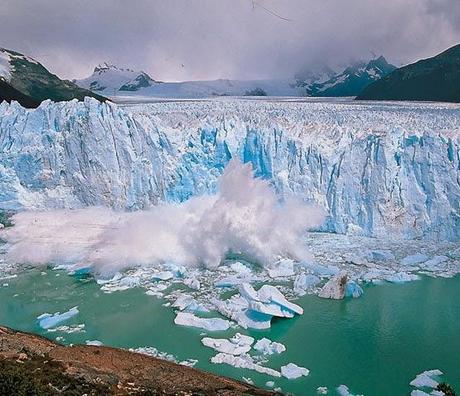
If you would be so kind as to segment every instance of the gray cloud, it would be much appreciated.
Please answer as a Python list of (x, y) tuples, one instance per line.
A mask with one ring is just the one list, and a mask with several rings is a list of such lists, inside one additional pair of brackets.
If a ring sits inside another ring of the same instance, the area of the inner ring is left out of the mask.
[[(2, 0), (0, 11), (0, 45), (29, 54), (62, 77), (79, 78), (89, 75), (96, 64), (106, 60), (115, 64), (145, 70), (157, 79), (170, 80), (228, 78), (255, 78), (288, 77), (309, 63), (343, 64), (355, 59), (370, 57), (370, 51), (383, 55), (398, 65), (432, 55), (460, 41), (460, 0), (258, 0), (255, 4), (250, 0), (51, 0)], [(291, 20), (287, 21), (273, 15), (270, 11)]]

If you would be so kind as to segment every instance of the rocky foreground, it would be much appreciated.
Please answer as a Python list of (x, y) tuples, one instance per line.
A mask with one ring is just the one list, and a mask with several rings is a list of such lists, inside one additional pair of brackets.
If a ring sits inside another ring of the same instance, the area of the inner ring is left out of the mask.
[(99, 346), (62, 346), (40, 336), (20, 332), (4, 327), (0, 327), (0, 394), (17, 395), (168, 395), (274, 395), (272, 393), (241, 382), (152, 357), (115, 348)]

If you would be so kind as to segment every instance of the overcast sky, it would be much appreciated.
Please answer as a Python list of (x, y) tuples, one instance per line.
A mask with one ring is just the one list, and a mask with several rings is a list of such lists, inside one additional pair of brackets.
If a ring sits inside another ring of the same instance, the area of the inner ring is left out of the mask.
[(409, 63), (422, 57), (428, 57), (460, 42), (460, 0), (258, 0), (254, 2), (250, 0), (1, 0), (0, 13), (0, 45), (33, 56), (52, 71), (65, 78), (81, 78), (89, 75), (96, 64), (106, 61), (122, 66), (145, 70), (154, 78), (164, 80), (231, 78), (250, 79), (259, 78), (290, 77), (303, 66), (317, 63), (321, 64), (340, 65), (355, 59), (372, 57), (371, 52), (382, 54), (396, 65)]

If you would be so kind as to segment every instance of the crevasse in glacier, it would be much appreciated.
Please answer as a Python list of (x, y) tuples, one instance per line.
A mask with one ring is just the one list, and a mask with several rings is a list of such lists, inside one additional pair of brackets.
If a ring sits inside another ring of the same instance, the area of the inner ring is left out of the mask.
[(358, 104), (347, 102), (281, 102), (238, 100), (220, 100), (200, 102), (170, 102), (123, 107), (86, 98), (85, 102), (44, 102), (37, 110), (27, 110), (15, 104), (0, 104), (0, 208), (14, 210), (101, 205), (130, 210), (145, 208), (163, 201), (181, 201), (216, 189), (216, 180), (230, 159), (235, 157), (252, 164), (256, 175), (270, 180), (281, 199), (292, 193), (307, 201), (319, 203), (329, 212), (323, 229), (333, 232), (372, 235), (398, 235), (456, 240), (460, 238), (460, 106), (441, 104), (388, 103)]

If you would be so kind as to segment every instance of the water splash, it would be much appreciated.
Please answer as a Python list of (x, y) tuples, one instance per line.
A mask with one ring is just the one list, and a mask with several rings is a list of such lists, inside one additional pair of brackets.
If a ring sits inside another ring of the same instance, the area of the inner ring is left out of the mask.
[(1, 236), (11, 244), (7, 256), (8, 261), (38, 265), (43, 264), (69, 264), (92, 268), (99, 273), (112, 273), (121, 269), (138, 266), (153, 266), (167, 262), (188, 266), (217, 267), (229, 253), (241, 255), (262, 265), (271, 263), (280, 257), (289, 257), (299, 260), (305, 260), (310, 258), (302, 237), (307, 229), (321, 224), (324, 219), (324, 211), (315, 206), (310, 206), (292, 196), (280, 204), (268, 182), (254, 177), (250, 165), (232, 159), (220, 177), (218, 194), (196, 197), (180, 204), (168, 203), (157, 206), (145, 211), (129, 212), (117, 212), (110, 209), (97, 207), (74, 210), (55, 210), (39, 212), (24, 212), (16, 214), (13, 219), (15, 226), (1, 232)]

